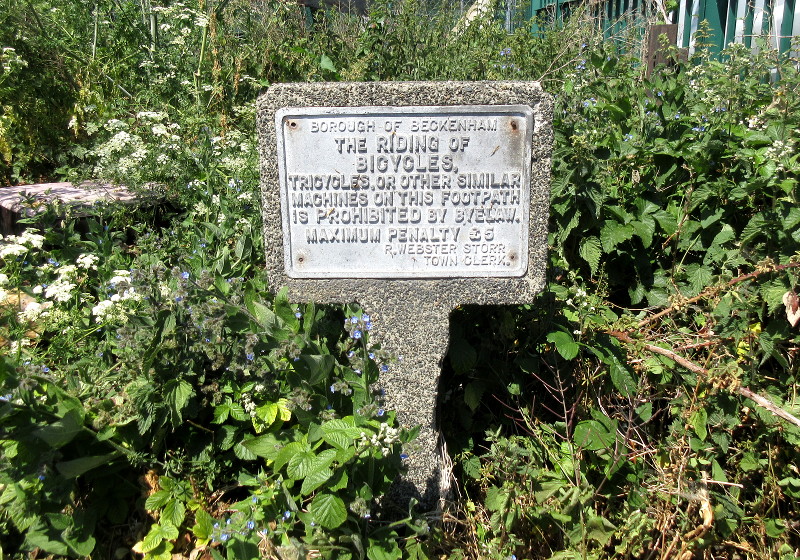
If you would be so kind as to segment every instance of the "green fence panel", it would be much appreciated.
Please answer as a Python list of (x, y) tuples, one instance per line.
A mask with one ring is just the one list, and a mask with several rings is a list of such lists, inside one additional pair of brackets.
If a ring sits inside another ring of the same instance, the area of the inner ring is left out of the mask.
[[(691, 53), (695, 51), (701, 21), (708, 23), (709, 36), (703, 39), (703, 43), (708, 45), (712, 53), (718, 53), (731, 43), (741, 43), (752, 49), (759, 49), (763, 45), (797, 57), (800, 38), (800, 0), (680, 0), (672, 22), (678, 24), (678, 47), (686, 48)], [(619, 37), (630, 30), (628, 26), (633, 25), (643, 34), (645, 23), (654, 23), (658, 16), (647, 0), (606, 0), (591, 3), (593, 13), (598, 17), (607, 38)], [(533, 0), (525, 12), (529, 21), (558, 22), (569, 14), (570, 8), (574, 3), (561, 0)], [(539, 30), (534, 23), (533, 31)]]

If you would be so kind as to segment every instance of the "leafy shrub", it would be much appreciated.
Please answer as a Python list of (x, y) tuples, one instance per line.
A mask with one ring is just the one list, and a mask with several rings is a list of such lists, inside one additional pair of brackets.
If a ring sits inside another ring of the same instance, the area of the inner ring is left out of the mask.
[[(4, 181), (34, 177), (59, 165), (74, 176), (96, 174), (138, 184), (159, 182), (169, 202), (165, 215), (98, 208), (82, 232), (67, 223), (0, 240), (2, 368), (0, 375), (0, 547), (13, 556), (37, 549), (51, 555), (109, 557), (133, 550), (151, 559), (205, 551), (213, 557), (428, 557), (525, 558), (718, 556), (793, 557), (800, 543), (794, 500), (799, 492), (795, 468), (800, 432), (794, 421), (798, 335), (787, 317), (797, 313), (798, 255), (797, 167), (797, 62), (732, 46), (717, 60), (704, 53), (645, 77), (634, 53), (618, 53), (579, 11), (561, 25), (509, 32), (490, 17), (459, 27), (459, 12), (422, 3), (376, 4), (367, 18), (306, 12), (288, 3), (229, 1), (210, 6), (175, 3), (165, 7), (99, 1), (90, 12), (79, 4), (29, 2), (3, 14), (3, 93), (21, 100), (0, 115)], [(392, 359), (369, 342), (368, 318), (359, 311), (293, 305), (263, 284), (252, 100), (259, 88), (277, 80), (541, 79), (556, 98), (548, 288), (533, 306), (457, 309), (442, 387), (442, 424), (456, 460), (460, 495), (437, 529), (413, 515), (397, 522), (380, 519), (378, 505), (389, 483), (402, 468), (403, 447), (414, 435), (398, 430), (373, 384)], [(50, 84), (72, 75), (34, 101), (32, 83)]]

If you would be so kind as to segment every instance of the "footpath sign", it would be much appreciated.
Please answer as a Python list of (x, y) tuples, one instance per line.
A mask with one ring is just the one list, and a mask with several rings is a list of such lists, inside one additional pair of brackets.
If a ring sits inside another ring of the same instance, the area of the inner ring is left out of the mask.
[(536, 82), (380, 82), (370, 83), (275, 84), (259, 97), (257, 121), (261, 160), (261, 181), (268, 278), (273, 291), (287, 285), (291, 300), (325, 303), (359, 303), (371, 316), (376, 338), (388, 352), (404, 356), (381, 379), (387, 407), (396, 411), (403, 426), (421, 425), (417, 451), (409, 456), (407, 475), (395, 483), (390, 500), (401, 506), (414, 496), (424, 508), (435, 509), (447, 492), (449, 476), (436, 422), (437, 390), (442, 361), (448, 349), (450, 312), (459, 305), (530, 304), (545, 285), (553, 101)]

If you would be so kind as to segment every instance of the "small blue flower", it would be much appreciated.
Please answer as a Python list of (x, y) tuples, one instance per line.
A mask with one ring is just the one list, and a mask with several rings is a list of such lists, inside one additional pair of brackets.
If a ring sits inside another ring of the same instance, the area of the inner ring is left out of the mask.
[(379, 408), (377, 412), (377, 416), (381, 417), (384, 416), (385, 412), (386, 411), (382, 408)]
[(367, 322), (369, 322), (371, 319), (370, 315), (366, 314), (362, 314), (362, 318), (361, 316), (362, 321)]
[(227, 519), (226, 520), (226, 524), (229, 525), (231, 524), (232, 520), (233, 519), (229, 518)]
[(39, 481), (44, 481), (46, 479), (45, 475), (41, 474), (37, 477)]
[(220, 540), (223, 542), (227, 541), (229, 537), (230, 536), (226, 533), (222, 533), (220, 536)]
[(295, 317), (299, 319), (302, 317), (302, 313), (300, 313), (299, 311), (295, 313)]
[(360, 339), (362, 336), (362, 332), (359, 330), (355, 330), (352, 335), (353, 338), (356, 339)]
[[(283, 515), (284, 519), (289, 519), (291, 516), (291, 512), (288, 510), (286, 510)], [(312, 524), (313, 526), (313, 521)]]
[(181, 276), (184, 280), (189, 279), (190, 275), (191, 274), (187, 271), (185, 271), (181, 273)]
[(220, 526), (218, 522), (217, 522), (213, 524), (213, 528), (215, 529), (219, 529), (219, 525)]
[(254, 503), (254, 504), (258, 502), (258, 497), (254, 495), (251, 499), (252, 503)]
[(510, 48), (509, 49), (508, 47), (501, 50), (500, 53), (501, 56), (509, 56), (511, 53), (512, 52)]
[(347, 357), (350, 358), (354, 357), (355, 356), (355, 352), (351, 350), (351, 351), (348, 352)]
[(246, 523), (247, 528), (251, 530), (255, 528), (255, 522), (251, 520)]
[(359, 318), (356, 316), (352, 316), (354, 317), (351, 317), (350, 321), (352, 324), (356, 324), (359, 322)]
[(254, 354), (252, 353), (248, 353), (246, 354), (246, 358), (248, 361), (252, 361), (254, 358)]
[(335, 384), (332, 384), (330, 387), (330, 391), (333, 393), (335, 393), (336, 392), (336, 388)]
[(380, 371), (386, 373), (384, 372), (388, 372), (389, 368), (388, 365), (384, 364), (380, 366)]
[(369, 358), (374, 360), (375, 358), (375, 354), (373, 352), (369, 352), (368, 355)]
[(410, 456), (406, 453), (401, 453), (400, 455), (400, 459), (403, 460), (407, 460), (409, 457)]
[(42, 372), (46, 373), (50, 372), (50, 368), (46, 366), (42, 366)]
[(372, 323), (370, 322), (366, 322), (365, 325), (366, 330), (368, 330), (368, 331), (372, 329)]
[(176, 302), (179, 302), (183, 300), (184, 299), (180, 296), (176, 296), (175, 299)]

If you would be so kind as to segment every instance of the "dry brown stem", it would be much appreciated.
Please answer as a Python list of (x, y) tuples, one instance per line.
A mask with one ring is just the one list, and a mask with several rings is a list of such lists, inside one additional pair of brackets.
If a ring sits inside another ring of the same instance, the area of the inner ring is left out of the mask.
[[(662, 355), (672, 360), (696, 374), (708, 376), (710, 371), (700, 366), (671, 350), (667, 349), (644, 342), (636, 341), (630, 337), (627, 333), (616, 331), (608, 331), (610, 335), (627, 344), (636, 344), (637, 342), (650, 352)], [(789, 413), (777, 406), (765, 397), (754, 392), (746, 387), (736, 386), (735, 392), (751, 400), (761, 407), (780, 417), (796, 426), (800, 427), (800, 419)]]
[[(747, 280), (755, 278), (762, 274), (769, 272), (777, 272), (791, 268), (800, 267), (800, 262), (792, 262), (782, 265), (775, 265), (768, 268), (760, 269), (753, 272), (736, 277), (727, 282), (723, 287), (728, 288)], [(692, 304), (711, 296), (720, 291), (719, 285), (707, 288), (696, 296), (681, 301), (681, 307)], [(668, 315), (676, 310), (676, 306), (671, 306), (655, 314), (640, 321), (637, 326), (641, 328), (651, 323), (660, 318)]]

